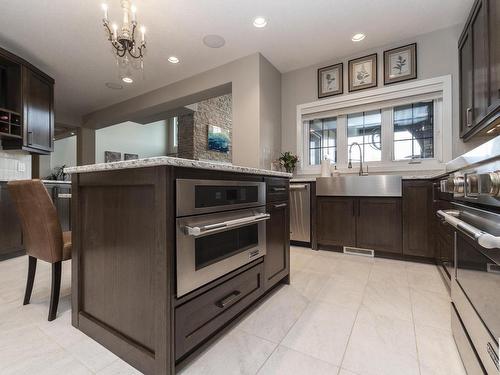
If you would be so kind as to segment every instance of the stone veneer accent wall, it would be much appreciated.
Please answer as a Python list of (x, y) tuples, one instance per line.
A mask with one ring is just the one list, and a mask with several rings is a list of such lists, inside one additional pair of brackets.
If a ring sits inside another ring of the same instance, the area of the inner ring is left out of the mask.
[(224, 153), (208, 150), (208, 131), (209, 125), (217, 126), (228, 131), (232, 141), (232, 94), (227, 94), (219, 97), (212, 98), (196, 103), (196, 109), (193, 113), (179, 116), (178, 121), (178, 134), (179, 138), (178, 147), (178, 157), (199, 160), (208, 160), (232, 163), (232, 144), (230, 145), (228, 153)]

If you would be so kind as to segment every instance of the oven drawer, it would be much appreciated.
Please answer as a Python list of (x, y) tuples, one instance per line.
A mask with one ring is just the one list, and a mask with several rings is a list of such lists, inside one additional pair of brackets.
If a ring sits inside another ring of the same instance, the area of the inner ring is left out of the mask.
[(266, 185), (267, 197), (267, 202), (273, 202), (287, 200), (289, 199), (289, 180), (282, 178), (265, 178)]
[(259, 264), (249, 269), (187, 302), (175, 309), (175, 359), (179, 359), (231, 320), (260, 296), (263, 291), (263, 263)]

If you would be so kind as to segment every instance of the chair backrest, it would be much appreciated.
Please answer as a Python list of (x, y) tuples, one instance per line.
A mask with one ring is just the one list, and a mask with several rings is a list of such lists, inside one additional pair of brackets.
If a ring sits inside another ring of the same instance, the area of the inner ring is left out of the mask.
[(62, 253), (63, 245), (62, 230), (56, 209), (48, 192), (43, 183), (39, 180), (22, 180), (20, 181), (12, 181), (7, 184), (21, 222), (23, 233), (23, 242), (29, 255), (42, 260), (52, 263), (62, 260)]

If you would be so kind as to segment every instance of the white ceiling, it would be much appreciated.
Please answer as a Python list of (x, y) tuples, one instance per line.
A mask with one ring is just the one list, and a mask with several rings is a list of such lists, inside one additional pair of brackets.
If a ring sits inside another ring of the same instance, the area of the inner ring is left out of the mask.
[[(337, 57), (352, 55), (365, 50), (464, 22), (473, 0), (160, 0), (135, 0), (139, 22), (147, 26), (148, 51), (145, 60), (145, 78), (120, 91), (107, 89), (104, 82), (118, 81), (115, 62), (101, 25), (101, 0), (3, 0), (0, 15), (0, 45), (18, 53), (54, 77), (56, 81), (56, 120), (70, 122), (89, 112), (168, 84), (255, 52), (262, 52), (282, 73)], [(218, 34), (226, 38), (226, 45), (219, 49), (209, 49), (201, 43), (206, 34)], [(105, 0), (109, 5), (110, 19), (120, 21), (120, 0)], [(252, 26), (252, 18), (259, 15), (268, 17), (268, 27), (258, 30)], [(355, 44), (349, 38), (358, 31), (367, 34), (366, 40)], [(181, 64), (173, 65), (166, 61), (171, 54), (181, 58)]]

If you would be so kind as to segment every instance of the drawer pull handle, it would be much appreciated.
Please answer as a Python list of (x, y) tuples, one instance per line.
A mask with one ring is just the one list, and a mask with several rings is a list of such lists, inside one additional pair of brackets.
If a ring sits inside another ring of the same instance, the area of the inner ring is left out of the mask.
[(275, 203), (274, 208), (280, 208), (287, 207), (287, 203), (282, 203), (280, 204), (276, 204)]
[(234, 291), (226, 297), (217, 302), (216, 301), (216, 306), (221, 307), (219, 308), (224, 308), (230, 304), (241, 294), (240, 291)]
[(272, 191), (277, 192), (286, 191), (286, 188), (284, 187), (274, 187), (273, 186)]

